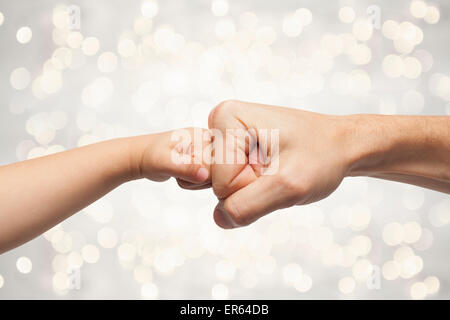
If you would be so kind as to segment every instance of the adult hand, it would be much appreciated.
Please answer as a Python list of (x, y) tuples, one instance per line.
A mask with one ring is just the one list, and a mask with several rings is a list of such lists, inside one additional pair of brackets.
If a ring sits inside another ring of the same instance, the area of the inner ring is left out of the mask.
[[(350, 165), (347, 122), (343, 117), (325, 115), (286, 108), (234, 101), (226, 101), (217, 106), (211, 113), (209, 119), (209, 128), (220, 130), (226, 141), (237, 140), (233, 151), (224, 142), (224, 153), (234, 153), (237, 160), (240, 156), (247, 160), (243, 163), (216, 163), (211, 166), (212, 184), (215, 193), (220, 201), (214, 212), (214, 219), (219, 226), (226, 228), (246, 225), (275, 210), (298, 204), (304, 204), (317, 201), (327, 196), (336, 189), (348, 171)], [(264, 129), (264, 137), (272, 137), (273, 128), (279, 132), (278, 150), (274, 150), (273, 141), (266, 141), (267, 151), (262, 153), (267, 155), (268, 163), (264, 163), (261, 151)], [(239, 129), (251, 132), (257, 143), (251, 143), (249, 139), (234, 133), (229, 129)], [(263, 174), (261, 169), (266, 169), (269, 174)], [(215, 143), (215, 151), (221, 147)], [(258, 161), (251, 163), (252, 157)]]
[[(368, 176), (409, 183), (444, 192), (450, 194), (450, 116), (397, 116), (363, 115), (337, 116), (327, 115), (293, 109), (235, 101), (226, 101), (214, 108), (209, 117), (209, 128), (217, 130), (221, 134), (213, 133), (214, 153), (232, 154), (236, 158), (245, 161), (232, 163), (212, 161), (211, 170), (212, 186), (219, 202), (214, 211), (214, 218), (219, 227), (230, 228), (247, 225), (272, 211), (298, 204), (307, 204), (325, 198), (336, 189), (345, 176)], [(279, 130), (279, 141), (275, 146), (265, 139), (271, 129)], [(245, 136), (229, 130), (239, 129), (249, 133)], [(223, 143), (218, 136), (237, 143)], [(263, 146), (267, 146), (267, 151), (260, 152)], [(262, 174), (266, 168), (271, 174)]]

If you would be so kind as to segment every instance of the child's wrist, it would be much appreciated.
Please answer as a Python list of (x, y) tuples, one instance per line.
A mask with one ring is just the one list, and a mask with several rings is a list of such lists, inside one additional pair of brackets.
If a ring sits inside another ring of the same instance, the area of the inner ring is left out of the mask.
[(128, 181), (141, 179), (144, 178), (143, 161), (145, 152), (148, 147), (152, 142), (154, 135), (150, 134), (148, 135), (131, 137), (127, 138), (128, 150), (127, 164), (124, 168), (124, 175)]

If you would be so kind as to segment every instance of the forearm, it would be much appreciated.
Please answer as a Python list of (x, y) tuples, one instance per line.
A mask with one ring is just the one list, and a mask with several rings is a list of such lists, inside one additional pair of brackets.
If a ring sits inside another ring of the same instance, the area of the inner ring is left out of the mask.
[(392, 116), (370, 115), (355, 115), (346, 118), (348, 129), (346, 130), (348, 138), (347, 147), (349, 151), (349, 176), (369, 176), (417, 185), (444, 192), (450, 193), (450, 116)]
[(133, 138), (123, 138), (104, 142), (18, 163), (0, 167), (0, 253), (10, 249), (31, 239), (55, 225), (85, 207), (121, 184), (133, 178), (138, 174), (135, 170), (136, 166), (132, 148)]

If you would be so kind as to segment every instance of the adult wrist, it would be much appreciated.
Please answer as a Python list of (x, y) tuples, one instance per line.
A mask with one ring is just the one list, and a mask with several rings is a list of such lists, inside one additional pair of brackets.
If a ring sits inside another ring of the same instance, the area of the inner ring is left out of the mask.
[(358, 114), (354, 115), (345, 116), (346, 131), (345, 138), (346, 142), (347, 170), (347, 176), (369, 176), (388, 169), (399, 157), (397, 150), (402, 142), (402, 135), (392, 118), (388, 116), (365, 114)]

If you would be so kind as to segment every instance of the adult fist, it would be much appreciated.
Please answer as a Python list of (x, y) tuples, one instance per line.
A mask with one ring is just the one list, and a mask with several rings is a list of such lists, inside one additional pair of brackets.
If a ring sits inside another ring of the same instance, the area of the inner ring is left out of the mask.
[(344, 117), (325, 115), (293, 109), (236, 101), (225, 101), (220, 104), (210, 113), (209, 124), (213, 137), (213, 162), (211, 166), (212, 187), (219, 200), (214, 212), (214, 219), (219, 226), (227, 229), (247, 225), (275, 210), (299, 204), (305, 204), (317, 201), (327, 196), (335, 190), (346, 175), (352, 161), (350, 155), (351, 144), (349, 140), (349, 120)]

